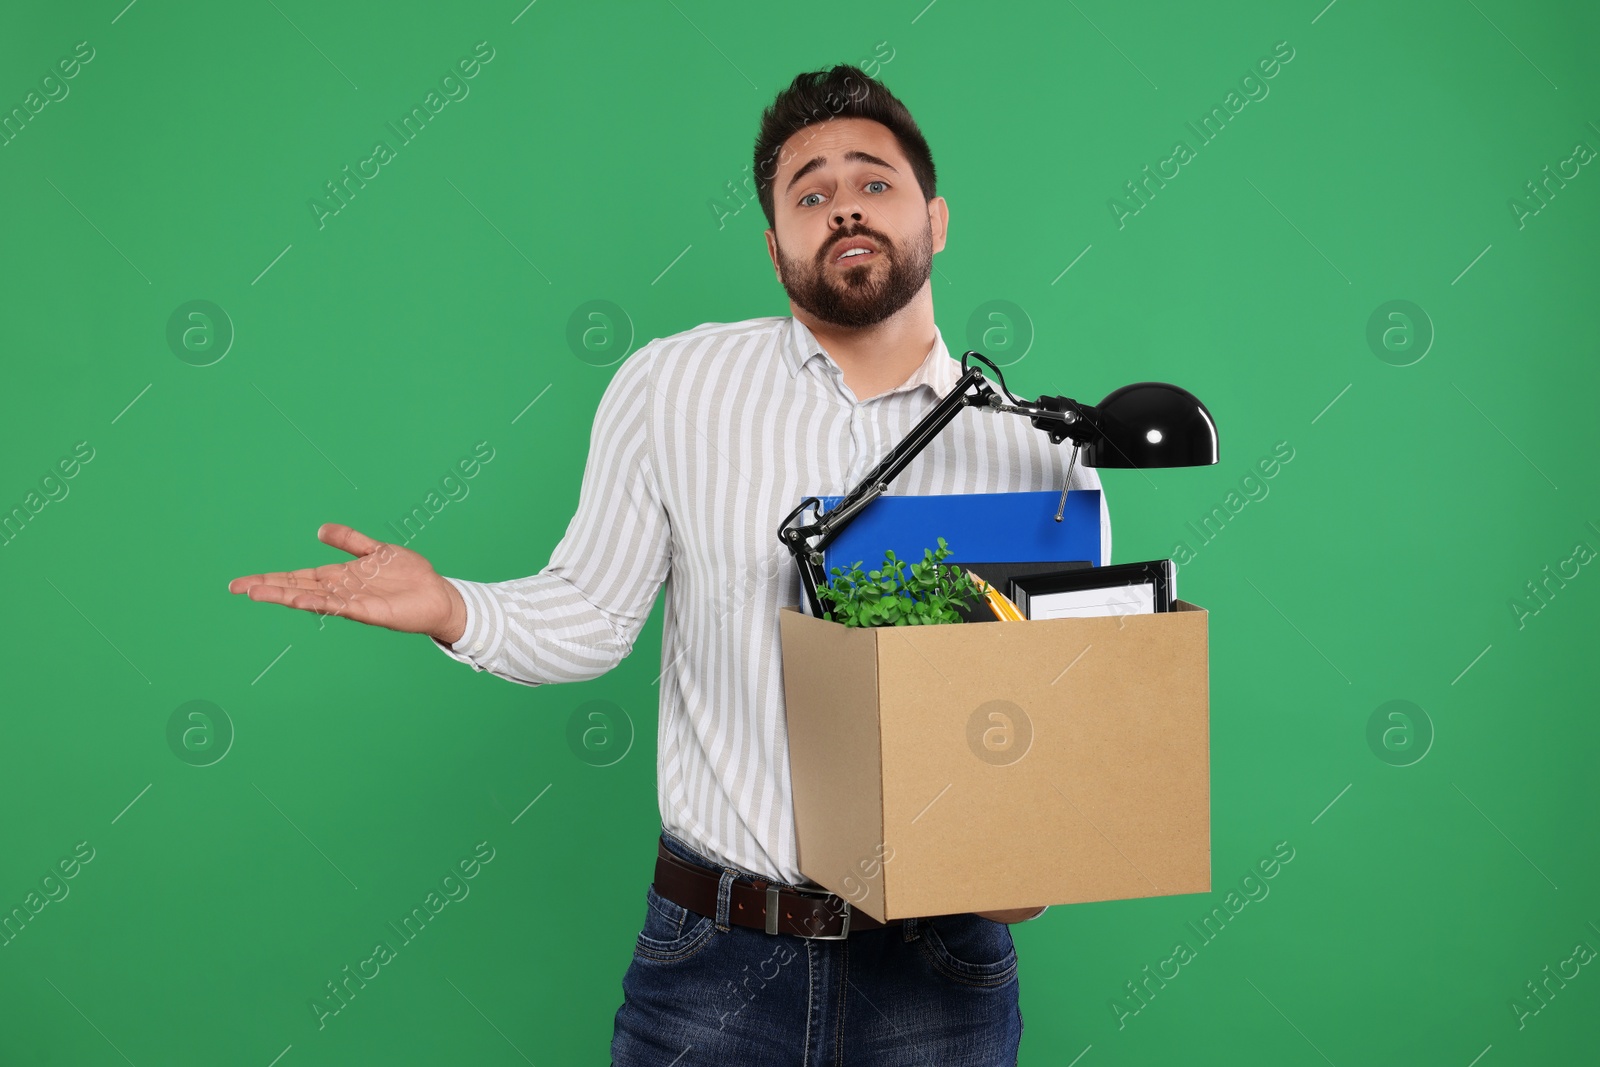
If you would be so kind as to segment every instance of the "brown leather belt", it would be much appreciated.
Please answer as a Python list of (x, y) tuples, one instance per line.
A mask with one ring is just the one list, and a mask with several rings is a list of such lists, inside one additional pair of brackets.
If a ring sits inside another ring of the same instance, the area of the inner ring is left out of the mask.
[[(823, 890), (806, 893), (780, 887), (759, 879), (739, 877), (730, 886), (729, 920), (734, 924), (766, 930), (769, 934), (783, 933), (814, 939), (842, 939), (855, 932), (900, 924), (898, 919), (885, 924), (851, 907), (847, 901)], [(654, 887), (659, 895), (697, 914), (715, 918), (717, 909), (720, 875), (679, 858), (659, 842)]]

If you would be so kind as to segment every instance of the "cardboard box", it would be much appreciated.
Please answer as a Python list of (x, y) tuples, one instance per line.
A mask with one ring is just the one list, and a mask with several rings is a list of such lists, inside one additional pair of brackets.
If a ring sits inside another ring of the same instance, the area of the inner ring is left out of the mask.
[(854, 628), (783, 607), (780, 626), (790, 760), (801, 872), (878, 920), (1210, 891), (1208, 613), (1180, 599), (1175, 612), (1111, 617)]

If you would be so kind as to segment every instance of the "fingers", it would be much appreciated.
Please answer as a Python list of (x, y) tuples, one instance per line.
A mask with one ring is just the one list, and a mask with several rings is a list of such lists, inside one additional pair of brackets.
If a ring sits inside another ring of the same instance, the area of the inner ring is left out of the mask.
[[(364, 557), (363, 564), (370, 561), (382, 566), (399, 553), (396, 547), (374, 539), (350, 527), (335, 523), (324, 523), (317, 531), (317, 538), (324, 543), (358, 557)], [(228, 585), (229, 593), (244, 593), (254, 586), (262, 584), (287, 585), (312, 590), (324, 587), (317, 579), (319, 572), (344, 572), (347, 564), (330, 565), (317, 568), (307, 568), (286, 572), (273, 572), (243, 576), (231, 580)], [(363, 571), (360, 577), (372, 577)]]
[(319, 592), (308, 592), (303, 588), (269, 584), (257, 584), (251, 586), (245, 591), (248, 599), (255, 602), (273, 603), (296, 609), (324, 613), (328, 613), (332, 606), (327, 596)]
[(358, 610), (354, 595), (346, 596), (342, 591), (314, 588), (308, 591), (305, 587), (264, 584), (259, 584), (250, 587), (245, 593), (251, 601), (277, 604), (293, 609), (324, 616), (341, 616), (364, 622), (369, 621), (364, 611)]
[(262, 574), (237, 577), (228, 582), (228, 592), (235, 594), (246, 593), (252, 587), (269, 582), (275, 576)]
[(297, 590), (319, 591), (325, 588), (324, 584), (316, 578), (316, 569), (302, 569), (291, 572), (275, 572), (239, 577), (230, 581), (228, 588), (229, 593), (245, 593), (255, 586), (273, 586)]
[(317, 537), (324, 543), (355, 556), (367, 556), (384, 544), (343, 524), (325, 523), (317, 530)]

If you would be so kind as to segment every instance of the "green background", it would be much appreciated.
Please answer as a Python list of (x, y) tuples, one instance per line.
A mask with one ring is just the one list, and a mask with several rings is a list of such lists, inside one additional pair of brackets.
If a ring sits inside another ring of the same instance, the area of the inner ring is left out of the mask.
[[(0, 510), (21, 507), (79, 441), (94, 455), (0, 550), (8, 605), (0, 909), (18, 907), (81, 841), (95, 856), (0, 952), (3, 1064), (604, 1063), (659, 831), (654, 768), (660, 605), (629, 660), (592, 683), (528, 689), (452, 663), (427, 641), (230, 597), (233, 576), (344, 560), (313, 537), (324, 521), (385, 537), (482, 440), (495, 456), (410, 542), (444, 573), (487, 582), (536, 573), (572, 517), (597, 400), (626, 350), (701, 323), (786, 313), (743, 182), (760, 109), (800, 70), (873, 59), (932, 142), (952, 227), (933, 280), (940, 330), (957, 353), (984, 331), (1017, 394), (1064, 393), (1091, 402), (1130, 380), (1173, 380), (1205, 399), (1222, 432), (1217, 467), (1104, 474), (1118, 563), (1190, 551), (1179, 592), (1211, 611), (1213, 893), (1057, 908), (1014, 931), (1022, 961), (1023, 1063), (1519, 1064), (1581, 1062), (1600, 1039), (1600, 978), (1589, 965), (1541, 1004), (1524, 987), (1600, 937), (1594, 777), (1597, 577), (1576, 559), (1538, 601), (1526, 585), (1600, 546), (1595, 457), (1597, 168), (1591, 162), (1520, 225), (1509, 201), (1583, 145), (1600, 148), (1592, 6), (1491, 0), (1210, 5), (825, 3), (775, 9), (704, 0), (629, 3), (109, 3), (12, 10), (0, 42), (0, 111), (10, 114), (81, 40), (95, 55), (1, 150), (5, 378)], [(321, 1030), (309, 1004), (483, 840), (496, 851), (458, 901)], [(320, 228), (310, 203), (483, 40), (495, 55), (419, 135)], [(1269, 888), (1144, 1004), (1127, 990), (1282, 841), (1295, 851)], [(175, 711), (198, 699), (220, 708), (234, 735), (222, 759), (194, 767), (167, 738)], [(1283, 40), (1295, 54), (1211, 144), (1188, 130)], [(1181, 139), (1197, 156), (1120, 227), (1109, 201)], [(168, 320), (196, 299), (217, 304), (236, 336), (220, 361), (202, 331), (170, 346)], [(567, 734), (592, 701), (607, 702), (621, 760), (598, 767)], [(611, 332), (568, 344), (574, 310), (599, 299), (623, 309)], [(1394, 299), (1421, 308), (1382, 342), (1368, 343), (1368, 320)], [(1371, 742), (1373, 717), (1395, 699), (1420, 709)], [(1280, 441), (1294, 453), (1269, 481), (1245, 481)], [(1206, 542), (1189, 526), (1220, 506), (1238, 511)]]

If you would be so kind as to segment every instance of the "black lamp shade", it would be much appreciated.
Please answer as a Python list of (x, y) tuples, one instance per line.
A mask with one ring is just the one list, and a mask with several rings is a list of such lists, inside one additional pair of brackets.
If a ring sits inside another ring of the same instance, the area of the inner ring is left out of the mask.
[(1082, 460), (1087, 466), (1113, 468), (1164, 468), (1214, 464), (1219, 460), (1217, 429), (1207, 409), (1196, 396), (1177, 386), (1159, 382), (1139, 382), (1113, 390), (1094, 410), (1093, 417), (1099, 433), (1085, 443)]

